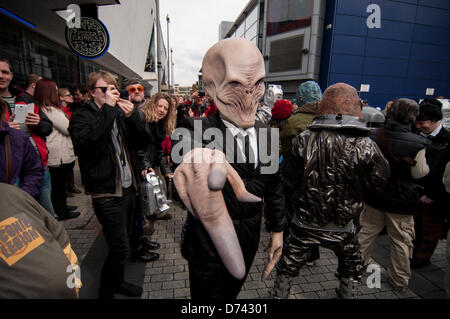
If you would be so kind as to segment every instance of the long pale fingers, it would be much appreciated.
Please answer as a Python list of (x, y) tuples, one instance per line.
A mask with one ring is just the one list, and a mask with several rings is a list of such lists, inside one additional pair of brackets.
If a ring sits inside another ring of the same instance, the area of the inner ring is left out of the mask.
[(233, 223), (224, 203), (223, 201), (223, 207), (220, 214), (219, 214), (213, 219), (201, 220), (211, 239), (224, 265), (231, 275), (238, 279), (243, 279), (246, 272), (246, 268), (241, 248), (237, 236)]
[(179, 196), (182, 201), (188, 210), (197, 218), (196, 214), (193, 210), (193, 208), (187, 192), (187, 178), (185, 170), (188, 168), (182, 164), (175, 170), (173, 180)]
[(264, 270), (261, 277), (261, 281), (265, 281), (275, 266), (277, 262), (281, 255), (282, 251), (282, 247), (278, 247), (275, 251), (273, 255), (269, 260), (269, 261)]

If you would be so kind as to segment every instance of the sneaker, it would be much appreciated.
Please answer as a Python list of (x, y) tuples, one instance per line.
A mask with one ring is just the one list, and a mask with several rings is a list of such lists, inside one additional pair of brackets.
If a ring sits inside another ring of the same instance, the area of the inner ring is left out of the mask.
[(143, 291), (142, 287), (129, 283), (128, 283), (124, 281), (120, 286), (116, 288), (114, 292), (116, 293), (120, 293), (127, 296), (132, 297), (140, 297)]
[(388, 275), (388, 282), (389, 284), (396, 292), (403, 293), (407, 292), (408, 288), (409, 287), (405, 287), (399, 286), (393, 283), (391, 278)]

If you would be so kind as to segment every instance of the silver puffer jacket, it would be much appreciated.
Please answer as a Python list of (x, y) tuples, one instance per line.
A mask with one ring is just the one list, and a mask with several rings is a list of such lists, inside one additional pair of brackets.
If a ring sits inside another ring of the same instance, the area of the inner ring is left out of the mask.
[(353, 226), (352, 219), (358, 224), (357, 219), (364, 208), (363, 191), (370, 191), (381, 192), (388, 180), (390, 172), (389, 164), (376, 144), (368, 137), (369, 131), (358, 117), (342, 115), (328, 115), (316, 117), (308, 129), (293, 139), (292, 149), (286, 160), (283, 174), (286, 188), (286, 195), (293, 223), (301, 227), (328, 230), (339, 230), (348, 229)]

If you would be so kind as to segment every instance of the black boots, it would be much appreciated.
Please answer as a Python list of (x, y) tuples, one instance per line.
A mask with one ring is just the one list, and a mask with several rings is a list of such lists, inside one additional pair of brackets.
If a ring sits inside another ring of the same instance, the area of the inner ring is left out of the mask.
[(128, 283), (124, 281), (119, 287), (118, 286), (114, 292), (123, 294), (124, 295), (131, 297), (140, 297), (143, 291), (142, 287), (129, 283)]
[(150, 262), (158, 260), (160, 256), (159, 255), (158, 253), (150, 252), (146, 251), (146, 250), (141, 248), (141, 249), (133, 251), (131, 254), (130, 260), (133, 262)]
[(357, 280), (349, 278), (340, 278), (338, 277), (340, 281), (339, 286), (339, 288), (336, 288), (337, 297), (340, 299), (356, 299), (358, 295), (360, 282)]
[(58, 212), (56, 213), (58, 216), (60, 221), (61, 220), (65, 220), (75, 218), (79, 216), (80, 214), (80, 212), (71, 211), (68, 209), (62, 212)]
[(271, 294), (272, 299), (288, 299), (289, 297), (291, 286), (291, 278), (287, 276), (277, 273), (276, 278), (274, 283), (274, 287), (272, 291), (272, 296)]
[(153, 242), (149, 240), (145, 237), (142, 237), (140, 241), (143, 249), (148, 250), (156, 250), (160, 248), (160, 244), (156, 242)]

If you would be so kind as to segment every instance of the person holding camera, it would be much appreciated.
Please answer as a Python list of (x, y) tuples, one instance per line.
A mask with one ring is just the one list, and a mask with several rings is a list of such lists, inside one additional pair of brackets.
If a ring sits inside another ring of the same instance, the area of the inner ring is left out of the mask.
[(127, 99), (133, 103), (136, 108), (142, 107), (145, 103), (146, 101), (144, 92), (145, 90), (144, 86), (143, 86), (139, 80), (130, 80), (126, 88), (129, 98)]
[(124, 281), (124, 265), (129, 253), (129, 235), (135, 210), (136, 194), (138, 188), (136, 173), (133, 168), (133, 156), (131, 144), (135, 139), (131, 138), (129, 129), (132, 125), (131, 118), (138, 115), (132, 102), (121, 98), (118, 90), (116, 81), (110, 73), (100, 70), (89, 75), (88, 89), (92, 99), (86, 102), (83, 107), (77, 108), (72, 115), (69, 128), (75, 151), (79, 159), (80, 169), (86, 192), (91, 195), (96, 216), (103, 227), (103, 232), (108, 245), (109, 251), (102, 270), (100, 281), (99, 298), (114, 299), (114, 293), (121, 293), (128, 296), (140, 296), (142, 292), (142, 287)]

